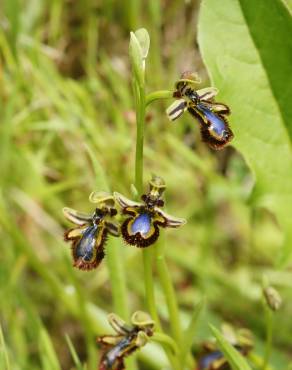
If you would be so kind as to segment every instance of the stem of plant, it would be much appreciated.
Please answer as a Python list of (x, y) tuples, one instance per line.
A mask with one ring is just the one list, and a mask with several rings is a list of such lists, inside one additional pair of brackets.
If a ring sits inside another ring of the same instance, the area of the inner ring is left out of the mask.
[[(135, 80), (134, 84), (134, 88), (136, 104), (136, 123), (137, 121), (136, 148), (135, 175), (135, 185), (138, 192), (141, 196), (143, 189), (143, 155), (144, 135), (145, 113), (146, 106), (155, 100), (163, 98), (169, 98), (172, 96), (172, 92), (166, 91), (157, 91), (145, 97), (145, 87), (137, 84)], [(166, 299), (168, 308), (173, 336), (180, 345), (181, 342), (181, 335), (178, 311), (174, 290), (171, 282), (169, 273), (163, 255), (163, 250), (157, 246), (159, 250), (159, 257), (157, 258), (159, 274)], [(149, 312), (155, 321), (158, 331), (161, 331), (160, 321), (158, 316), (155, 301), (153, 275), (152, 271), (153, 255), (153, 246), (152, 248), (143, 249), (144, 278), (145, 288), (146, 304)], [(174, 369), (179, 370), (178, 356), (174, 356), (167, 350), (167, 354)]]
[(136, 147), (135, 173), (135, 186), (140, 196), (143, 190), (143, 159), (144, 139), (144, 135), (145, 113), (145, 91), (143, 86), (136, 84), (134, 88), (136, 92)]
[(120, 249), (120, 241), (115, 239), (111, 241), (110, 246), (107, 253), (107, 263), (109, 271), (109, 275), (111, 284), (113, 301), (114, 311), (124, 319), (126, 320), (129, 319), (129, 310), (127, 301), (127, 297), (126, 280), (124, 271), (124, 267), (121, 263)]
[[(109, 270), (109, 275), (111, 284), (114, 309), (116, 313), (126, 320), (130, 318), (127, 297), (126, 279), (125, 275), (124, 266), (121, 262), (120, 249), (120, 240), (114, 239), (111, 243), (110, 248), (108, 248), (107, 257), (107, 262)], [(131, 357), (132, 358), (127, 359), (127, 369), (132, 370), (136, 370), (137, 368), (135, 358)]]
[(146, 107), (154, 101), (160, 99), (169, 99), (173, 97), (173, 91), (165, 90), (160, 90), (151, 93), (146, 96), (146, 100), (145, 101)]
[[(145, 113), (145, 93), (144, 86), (140, 86), (134, 80), (134, 86), (136, 105), (136, 150), (135, 173), (135, 186), (140, 196), (143, 190), (143, 157), (144, 135)], [(154, 285), (152, 269), (153, 252), (151, 248), (147, 249), (146, 247), (143, 251), (144, 278), (145, 290), (146, 304), (150, 314), (155, 321), (157, 326), (158, 330), (161, 330), (161, 327), (155, 304)]]
[(177, 302), (174, 288), (172, 284), (171, 277), (166, 263), (164, 254), (165, 244), (165, 240), (161, 240), (157, 243), (156, 254), (156, 260), (159, 276), (163, 291), (165, 296), (170, 318), (170, 323), (172, 334), (177, 343), (179, 349), (181, 348), (182, 338), (181, 326), (180, 323), (178, 306)]
[(265, 350), (263, 363), (262, 368), (262, 370), (267, 370), (267, 368), (271, 354), (272, 347), (273, 331), (273, 322), (274, 314), (269, 307), (265, 304), (266, 318), (266, 337)]

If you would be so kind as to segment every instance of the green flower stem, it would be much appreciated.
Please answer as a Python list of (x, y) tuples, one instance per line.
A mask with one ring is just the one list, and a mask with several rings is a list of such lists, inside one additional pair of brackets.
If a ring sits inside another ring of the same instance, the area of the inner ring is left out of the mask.
[[(134, 81), (134, 88), (136, 103), (136, 149), (135, 174), (135, 186), (140, 196), (143, 191), (143, 155), (144, 135), (145, 113), (145, 91), (144, 86), (138, 86)], [(153, 252), (151, 248), (149, 249), (143, 249), (144, 280), (145, 288), (145, 293), (147, 309), (154, 320), (155, 320), (157, 329), (161, 331), (161, 327), (157, 311), (155, 302), (154, 285), (152, 268)]]
[(135, 172), (135, 186), (140, 196), (143, 190), (143, 159), (144, 137), (145, 111), (145, 91), (144, 86), (138, 86), (134, 83), (135, 84), (134, 88), (136, 97), (136, 149)]
[(266, 337), (265, 350), (263, 363), (262, 368), (262, 370), (266, 370), (268, 369), (268, 365), (271, 354), (272, 349), (273, 329), (274, 314), (270, 308), (265, 304), (266, 318)]
[(124, 266), (121, 262), (122, 260), (120, 250), (121, 252), (120, 241), (112, 238), (107, 249), (107, 262), (112, 291), (114, 311), (125, 320), (129, 319), (129, 311), (127, 298), (126, 279), (125, 275)]
[[(144, 135), (145, 113), (146, 103), (144, 86), (138, 85), (138, 83), (134, 82), (134, 92), (136, 103), (136, 150), (135, 173), (135, 186), (139, 194), (141, 195), (143, 190), (143, 153)], [(153, 258), (153, 247), (151, 248), (147, 248), (143, 250), (144, 279), (146, 303), (149, 312), (156, 323), (156, 328), (161, 332), (161, 326), (157, 310), (155, 301), (154, 286), (152, 266)], [(165, 262), (161, 274), (164, 278), (164, 284), (162, 284), (166, 289), (174, 294), (173, 287), (172, 289), (171, 280), (167, 281), (167, 277), (169, 278)], [(180, 364), (179, 366), (178, 356), (172, 354), (170, 350), (166, 348), (166, 353), (172, 366), (176, 370), (180, 370)], [(175, 312), (175, 305), (170, 302), (175, 302), (175, 298), (167, 300), (170, 304), (169, 307), (171, 307), (169, 311)], [(149, 101), (149, 102), (161, 98), (161, 94), (153, 93)], [(170, 320), (174, 317), (178, 317), (178, 313), (175, 315), (170, 313)], [(177, 323), (171, 324), (173, 328), (177, 328)], [(164, 293), (170, 298), (171, 294)]]
[[(126, 320), (128, 320), (130, 316), (129, 311), (127, 296), (126, 278), (125, 275), (124, 265), (122, 262), (120, 240), (111, 238), (111, 242), (107, 250), (107, 262), (112, 292), (114, 312)], [(127, 360), (127, 369), (132, 370), (136, 370), (137, 368), (135, 358), (132, 357)]]
[(67, 263), (67, 270), (70, 277), (75, 288), (75, 292), (76, 298), (79, 303), (78, 308), (79, 317), (82, 318), (82, 324), (84, 331), (86, 346), (88, 352), (87, 356), (88, 366), (93, 369), (96, 365), (97, 359), (96, 346), (92, 340), (92, 338), (95, 334), (92, 327), (91, 322), (90, 316), (88, 314), (86, 307), (86, 297), (84, 292), (80, 285), (80, 283), (77, 278), (75, 271), (73, 271), (71, 263), (69, 261), (65, 261), (69, 263)]
[(154, 289), (154, 283), (152, 275), (153, 252), (153, 248), (146, 248), (143, 252), (143, 259), (145, 283), (145, 290), (146, 302), (147, 308), (153, 320), (155, 321), (156, 325), (156, 330), (160, 332), (162, 331), (162, 330), (159, 318), (156, 307)]
[(164, 251), (165, 245), (164, 241), (160, 240), (157, 244), (156, 253), (156, 260), (158, 272), (162, 287), (165, 296), (170, 318), (170, 324), (173, 337), (176, 341), (179, 348), (181, 348), (182, 338), (182, 333), (180, 324), (179, 313), (175, 292), (172, 284), (171, 277), (168, 270), (164, 255)]
[(151, 93), (146, 96), (146, 98), (145, 103), (146, 107), (154, 101), (160, 99), (168, 99), (173, 97), (173, 91), (165, 90), (160, 90)]

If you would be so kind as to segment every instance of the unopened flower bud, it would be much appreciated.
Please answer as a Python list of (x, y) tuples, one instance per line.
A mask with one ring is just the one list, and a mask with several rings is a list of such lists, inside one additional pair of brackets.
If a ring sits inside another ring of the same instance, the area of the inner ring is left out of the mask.
[(270, 286), (264, 288), (263, 291), (265, 299), (268, 305), (271, 310), (275, 311), (279, 310), (279, 309), (282, 304), (282, 299), (278, 291), (274, 288)]

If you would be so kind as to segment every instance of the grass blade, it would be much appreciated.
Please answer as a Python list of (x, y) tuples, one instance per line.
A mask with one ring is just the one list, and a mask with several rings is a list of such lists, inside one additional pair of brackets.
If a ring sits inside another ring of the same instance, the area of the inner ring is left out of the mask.
[(210, 325), (209, 325), (212, 331), (212, 332), (216, 339), (219, 347), (230, 364), (233, 370), (251, 370), (250, 366), (248, 364), (242, 355), (227, 341), (224, 337), (214, 326)]

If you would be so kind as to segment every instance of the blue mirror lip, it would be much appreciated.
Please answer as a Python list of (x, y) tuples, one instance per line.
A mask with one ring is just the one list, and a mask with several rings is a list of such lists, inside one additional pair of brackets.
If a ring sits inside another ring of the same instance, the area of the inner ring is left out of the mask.
[(224, 132), (226, 132), (227, 127), (226, 123), (223, 118), (219, 116), (220, 115), (213, 112), (208, 108), (203, 106), (202, 104), (198, 104), (197, 109), (201, 111), (209, 122), (210, 122), (209, 130), (220, 140), (224, 139), (223, 134), (224, 136)]
[(92, 260), (93, 256), (94, 249), (96, 241), (97, 233), (97, 228), (95, 225), (87, 228), (83, 234), (80, 240), (76, 243), (75, 252), (76, 257), (84, 259), (84, 261), (89, 262)]
[[(146, 234), (141, 233), (138, 229), (138, 225), (141, 231), (141, 224), (139, 225), (141, 219), (138, 218), (139, 216), (131, 217), (126, 218), (121, 226), (121, 232), (124, 240), (127, 244), (135, 246), (139, 248), (143, 248), (147, 247), (151, 245), (156, 241), (159, 236), (160, 232), (159, 233), (159, 228), (156, 222), (151, 220), (149, 224), (150, 228), (148, 233)], [(131, 230), (133, 224), (138, 219), (138, 224), (134, 234)], [(143, 226), (144, 229), (142, 231), (148, 231), (148, 225), (146, 222)]]
[(151, 229), (151, 216), (147, 213), (145, 212), (140, 214), (136, 217), (131, 225), (131, 232), (134, 234), (138, 233), (138, 232), (142, 234), (143, 236), (148, 234)]
[[(205, 114), (206, 108), (203, 110), (201, 110), (201, 107), (194, 106), (190, 106), (188, 109), (189, 113), (199, 121), (202, 140), (208, 144), (208, 146), (215, 150), (219, 150), (223, 148), (231, 141), (234, 136), (229, 126), (227, 119), (221, 114), (213, 112), (209, 109), (208, 115)], [(222, 136), (219, 136), (214, 129), (214, 121), (217, 125), (216, 130), (220, 132)], [(211, 122), (208, 118), (212, 118)], [(214, 117), (216, 117), (216, 122), (214, 118)], [(218, 126), (219, 128), (221, 131), (218, 130)]]
[(105, 204), (101, 203), (95, 209), (92, 214), (83, 213), (67, 207), (63, 208), (64, 216), (76, 226), (64, 232), (64, 237), (65, 241), (71, 242), (71, 247), (73, 262), (73, 266), (81, 270), (89, 271), (99, 266), (105, 255), (104, 248), (106, 243), (107, 235), (110, 234), (116, 237), (120, 235), (119, 224), (111, 219), (117, 214), (117, 210), (114, 204), (114, 198), (113, 196), (103, 192), (93, 192), (94, 195), (102, 197), (103, 202), (111, 202)]
[(209, 147), (216, 150), (223, 149), (234, 137), (233, 133), (225, 116), (231, 113), (228, 105), (214, 101), (214, 98), (217, 94), (219, 90), (214, 87), (209, 87), (197, 90), (195, 84), (198, 82), (196, 74), (190, 71), (185, 71), (175, 85), (176, 90), (173, 92), (173, 97), (177, 99), (172, 103), (166, 111), (168, 118), (173, 121), (180, 117), (184, 112), (186, 108), (191, 115), (199, 121), (200, 125), (202, 141), (206, 142)]
[(199, 360), (199, 370), (208, 370), (214, 361), (215, 361), (222, 358), (223, 356), (222, 352), (218, 350), (205, 355)]
[[(105, 227), (101, 227), (97, 225), (93, 225), (86, 228), (82, 236), (74, 241), (73, 240), (72, 248), (73, 266), (81, 270), (91, 270), (95, 268), (100, 264), (103, 259), (105, 255), (104, 250), (105, 240), (106, 242), (107, 231)], [(99, 242), (96, 241), (99, 240)]]

